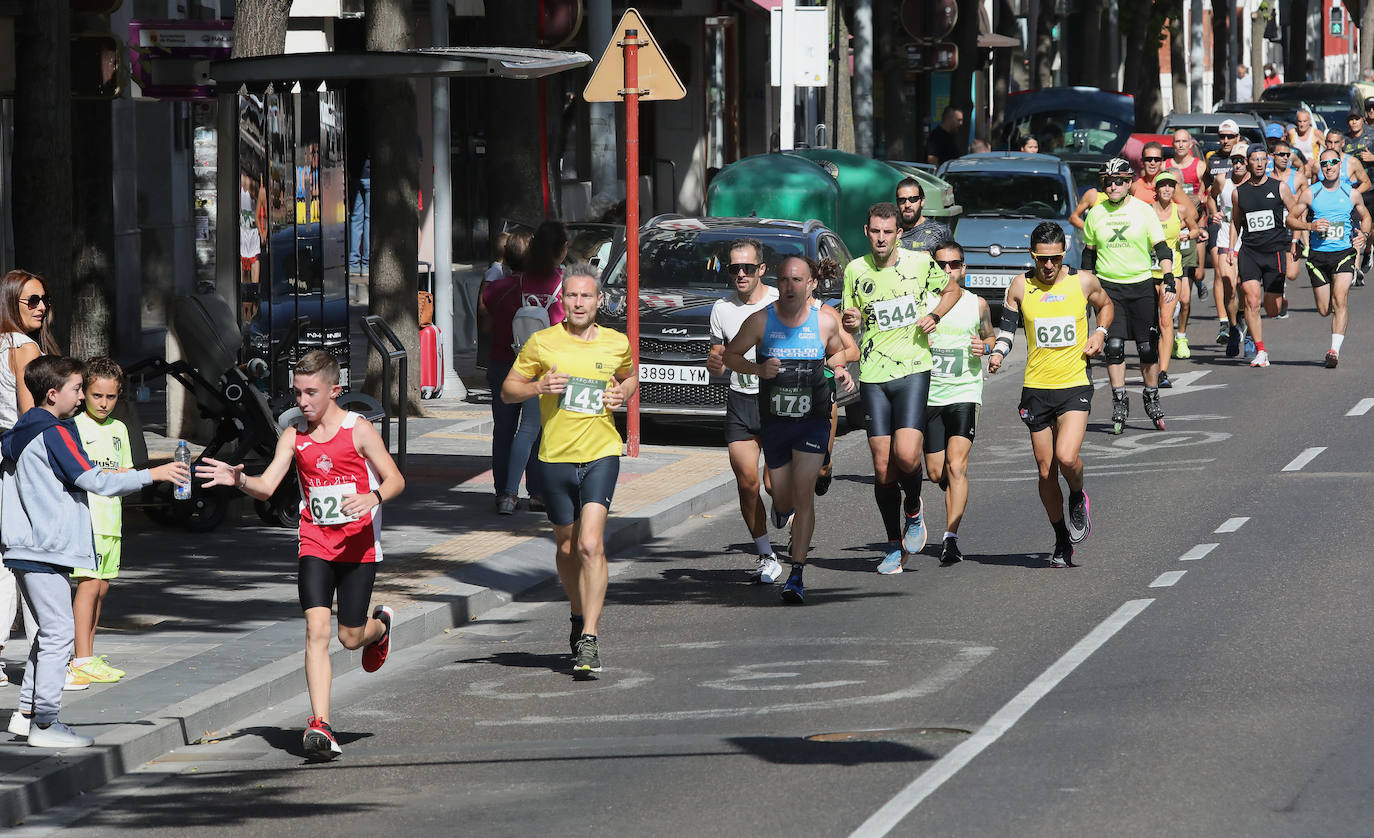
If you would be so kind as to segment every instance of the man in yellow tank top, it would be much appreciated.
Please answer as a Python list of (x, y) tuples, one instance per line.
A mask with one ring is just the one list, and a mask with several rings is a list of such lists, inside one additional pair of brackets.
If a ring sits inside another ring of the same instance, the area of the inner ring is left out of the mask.
[[(1091, 532), (1090, 505), (1084, 486), (1083, 464), (1079, 452), (1085, 435), (1093, 389), (1087, 374), (1087, 358), (1102, 354), (1105, 338), (1115, 310), (1095, 275), (1063, 266), (1067, 243), (1062, 229), (1051, 221), (1037, 225), (1030, 238), (1035, 268), (1026, 274), (1014, 277), (1005, 295), (1001, 324), (987, 369), (996, 374), (1012, 347), (1016, 329), (1024, 321), (1028, 346), (1025, 379), (1018, 411), (1030, 431), (1033, 452), (1038, 467), (1039, 495), (1055, 532), (1056, 544), (1049, 563), (1053, 568), (1073, 565), (1074, 544), (1083, 541)], [(1096, 310), (1097, 327), (1089, 334), (1086, 312), (1088, 304)], [(1062, 473), (1070, 490), (1067, 515), (1058, 476)]]

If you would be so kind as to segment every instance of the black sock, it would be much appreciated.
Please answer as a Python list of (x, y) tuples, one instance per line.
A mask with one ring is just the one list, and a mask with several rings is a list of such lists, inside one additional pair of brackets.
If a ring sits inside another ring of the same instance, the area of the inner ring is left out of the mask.
[(574, 627), (580, 628), (585, 623), (585, 619), (583, 615), (573, 614), (570, 617), (570, 621)]
[(921, 471), (919, 468), (914, 471), (899, 477), (899, 484), (906, 495), (903, 504), (904, 512), (908, 515), (914, 515), (919, 508), (920, 497), (923, 480)]
[(580, 639), (585, 640), (589, 639), (594, 641), (598, 640), (597, 635), (583, 633)]
[(1057, 546), (1068, 544), (1070, 541), (1068, 530), (1065, 522), (1062, 518), (1058, 521), (1052, 522), (1052, 525), (1056, 534), (1056, 542)]
[(1084, 492), (1081, 488), (1076, 490), (1070, 489), (1070, 503), (1081, 501), (1084, 495)]
[(901, 523), (900, 519), (901, 501), (901, 494), (899, 484), (879, 484), (875, 482), (874, 487), (874, 497), (885, 528), (888, 541), (893, 542), (901, 539)]

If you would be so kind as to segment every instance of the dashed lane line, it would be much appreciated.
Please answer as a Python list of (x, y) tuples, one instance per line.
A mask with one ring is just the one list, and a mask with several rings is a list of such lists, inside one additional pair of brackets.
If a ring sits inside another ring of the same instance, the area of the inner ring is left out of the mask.
[(1024, 715), (1089, 657), (1152, 603), (1154, 599), (1128, 600), (999, 710), (974, 734), (932, 765), (851, 833), (851, 838), (876, 838), (887, 835), (922, 802), (1016, 724)]
[(1179, 557), (1179, 561), (1194, 561), (1202, 559), (1220, 545), (1217, 543), (1204, 543), (1196, 545)]
[(1327, 449), (1325, 447), (1310, 447), (1305, 449), (1295, 458), (1282, 469), (1283, 472), (1292, 472), (1299, 471)]
[(1214, 532), (1214, 534), (1229, 533), (1238, 531), (1242, 526), (1251, 519), (1248, 517), (1232, 517), (1223, 522)]
[(1186, 571), (1169, 571), (1162, 574), (1150, 583), (1149, 587), (1156, 588), (1170, 587), (1175, 584), (1185, 575)]
[(1362, 416), (1369, 412), (1371, 408), (1374, 408), (1374, 398), (1363, 398), (1344, 415), (1348, 417), (1353, 416)]

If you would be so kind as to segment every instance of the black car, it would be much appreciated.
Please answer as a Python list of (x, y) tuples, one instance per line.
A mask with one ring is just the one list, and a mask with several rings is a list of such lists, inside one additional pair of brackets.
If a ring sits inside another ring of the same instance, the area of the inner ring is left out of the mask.
[[(778, 266), (784, 256), (798, 254), (819, 262), (831, 259), (835, 279), (817, 287), (817, 296), (838, 307), (841, 288), (840, 274), (851, 258), (840, 237), (816, 220), (802, 222), (755, 218), (689, 218), (677, 215), (660, 215), (647, 222), (640, 231), (639, 306), (640, 329), (639, 390), (642, 413), (724, 417), (729, 375), (712, 376), (705, 365), (711, 348), (710, 315), (715, 301), (735, 292), (726, 270), (731, 242), (750, 237), (764, 245), (765, 284), (774, 285)], [(606, 297), (598, 321), (621, 332), (626, 331), (626, 246), (620, 240), (610, 254), (602, 282)], [(839, 397), (841, 406), (857, 401), (857, 391)], [(857, 382), (856, 363), (850, 369)]]

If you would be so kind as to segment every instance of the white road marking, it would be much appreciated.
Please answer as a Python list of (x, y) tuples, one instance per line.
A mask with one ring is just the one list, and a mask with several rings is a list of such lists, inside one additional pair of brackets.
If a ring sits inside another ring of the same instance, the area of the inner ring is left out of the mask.
[(877, 838), (888, 834), (925, 799), (1016, 724), (1028, 711), (1098, 649), (1152, 603), (1153, 599), (1129, 600), (1108, 617), (998, 711), (972, 736), (961, 743), (925, 771), (851, 833), (851, 838)]
[(483, 698), (505, 700), (550, 699), (584, 694), (584, 689), (588, 692), (622, 691), (636, 688), (654, 680), (648, 673), (638, 670), (618, 668), (617, 678), (599, 680), (589, 684), (578, 684), (579, 689), (556, 691), (509, 691), (501, 688), (519, 679), (541, 679), (546, 673), (542, 671), (513, 675), (507, 678), (490, 680), (471, 683), (463, 692), (470, 695)]
[(1223, 522), (1214, 532), (1214, 534), (1237, 532), (1244, 524), (1251, 519), (1248, 517), (1232, 517)]
[[(476, 722), (477, 726), (488, 727), (567, 724), (590, 724), (626, 722), (706, 720), (760, 716), (800, 711), (825, 710), (909, 700), (938, 692), (961, 678), (994, 651), (993, 647), (955, 644), (947, 641), (897, 641), (868, 638), (836, 638), (831, 641), (862, 641), (870, 647), (884, 643), (902, 645), (951, 645), (956, 650), (952, 658), (937, 666), (932, 674), (908, 686), (882, 694), (853, 696), (798, 702), (780, 702), (744, 707), (727, 707), (586, 716), (560, 715), (533, 715), (507, 720), (483, 720)], [(850, 645), (850, 642), (828, 642), (816, 638), (807, 645)], [(795, 689), (804, 685), (793, 685)]]
[(1295, 458), (1282, 469), (1283, 472), (1291, 472), (1298, 471), (1312, 461), (1326, 449), (1325, 447), (1311, 447), (1306, 449)]
[(1162, 574), (1150, 583), (1149, 587), (1154, 588), (1170, 587), (1175, 584), (1185, 575), (1186, 571), (1169, 571)]
[(1364, 398), (1355, 404), (1344, 416), (1362, 416), (1369, 412), (1370, 408), (1374, 408), (1374, 398)]
[[(831, 689), (844, 686), (857, 686), (866, 682), (859, 680), (837, 680), (802, 683), (790, 679), (797, 679), (801, 673), (792, 670), (798, 667), (815, 666), (831, 671), (840, 666), (865, 667), (884, 670), (893, 664), (889, 660), (864, 660), (818, 659), (817, 660), (783, 661), (735, 666), (731, 668), (729, 677), (702, 682), (701, 686), (714, 689), (740, 691), (782, 691), (795, 692), (801, 689)], [(784, 682), (768, 685), (759, 683), (759, 681), (780, 680)], [(771, 671), (782, 667), (785, 671)]]
[(1196, 545), (1179, 557), (1179, 561), (1194, 561), (1202, 559), (1215, 549), (1220, 544), (1216, 543), (1205, 543)]

